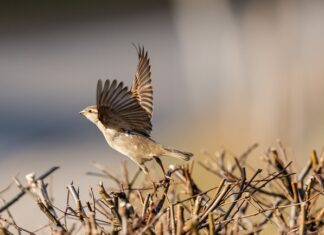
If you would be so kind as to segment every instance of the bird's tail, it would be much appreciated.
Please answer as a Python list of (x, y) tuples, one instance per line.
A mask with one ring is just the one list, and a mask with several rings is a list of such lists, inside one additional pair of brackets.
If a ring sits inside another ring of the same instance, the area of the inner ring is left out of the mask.
[(193, 155), (192, 153), (181, 151), (174, 149), (164, 148), (165, 152), (163, 155), (168, 156), (174, 157), (179, 159), (187, 161), (190, 160)]

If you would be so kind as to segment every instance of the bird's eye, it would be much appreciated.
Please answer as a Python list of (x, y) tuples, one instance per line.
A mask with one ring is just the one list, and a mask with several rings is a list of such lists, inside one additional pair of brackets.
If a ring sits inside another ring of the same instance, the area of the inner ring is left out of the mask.
[(89, 110), (89, 113), (92, 113), (92, 110)]

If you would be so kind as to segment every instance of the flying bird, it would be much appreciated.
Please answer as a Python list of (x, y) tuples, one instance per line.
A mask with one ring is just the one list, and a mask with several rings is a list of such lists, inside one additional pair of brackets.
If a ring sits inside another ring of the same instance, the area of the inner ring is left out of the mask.
[(151, 68), (148, 53), (143, 47), (136, 47), (138, 55), (138, 62), (136, 74), (130, 89), (121, 82), (106, 80), (103, 86), (102, 80), (98, 80), (96, 94), (96, 105), (92, 105), (85, 108), (79, 113), (97, 126), (104, 136), (107, 142), (112, 148), (133, 160), (145, 174), (148, 174), (148, 170), (144, 163), (153, 159), (160, 165), (164, 174), (165, 172), (163, 165), (159, 157), (164, 156), (169, 156), (188, 161), (193, 155), (192, 153), (181, 151), (174, 149), (165, 147), (153, 140), (150, 136), (152, 129), (152, 123), (151, 123), (153, 108), (153, 91), (151, 81)]

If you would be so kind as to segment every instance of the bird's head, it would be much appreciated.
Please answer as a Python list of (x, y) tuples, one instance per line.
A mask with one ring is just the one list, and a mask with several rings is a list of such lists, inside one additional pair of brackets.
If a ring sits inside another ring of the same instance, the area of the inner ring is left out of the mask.
[(81, 116), (82, 115), (95, 124), (98, 122), (98, 111), (96, 106), (89, 106), (87, 107), (80, 112)]

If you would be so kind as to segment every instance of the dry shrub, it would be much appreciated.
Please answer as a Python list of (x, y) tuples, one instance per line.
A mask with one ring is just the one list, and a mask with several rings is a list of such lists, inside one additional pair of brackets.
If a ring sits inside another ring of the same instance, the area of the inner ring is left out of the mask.
[[(89, 201), (81, 201), (78, 189), (71, 183), (67, 188), (67, 201), (66, 208), (61, 209), (53, 205), (48, 194), (47, 186), (44, 182), (45, 178), (58, 169), (54, 167), (36, 179), (34, 174), (27, 175), (27, 187), (15, 179), (16, 185), (20, 188), (21, 193), (3, 205), (0, 209), (0, 234), (8, 234), (25, 232), (33, 234), (42, 233), (47, 230), (54, 234), (195, 234), (257, 234), (268, 229), (267, 225), (272, 224), (279, 234), (323, 234), (324, 220), (323, 196), (324, 190), (324, 158), (317, 155), (316, 151), (312, 151), (308, 164), (299, 172), (294, 171), (293, 163), (287, 160), (285, 148), (279, 143), (278, 147), (268, 149), (262, 157), (265, 164), (263, 169), (255, 169), (249, 161), (249, 154), (257, 148), (257, 143), (250, 147), (241, 155), (230, 159), (225, 151), (209, 156), (204, 162), (198, 162), (199, 166), (221, 178), (220, 183), (206, 191), (202, 191), (192, 175), (194, 162), (180, 166), (170, 165), (163, 180), (153, 181), (150, 176), (146, 176), (142, 181), (138, 182), (141, 171), (137, 171), (134, 176), (130, 177), (126, 164), (122, 162), (121, 169), (122, 177), (118, 177), (114, 173), (98, 163), (94, 163), (99, 172), (90, 173), (104, 178), (99, 183), (96, 190), (89, 188)], [(39, 208), (49, 219), (49, 223), (36, 231), (29, 231), (17, 225), (9, 209), (23, 194), (28, 194), (33, 197)], [(106, 188), (103, 182), (105, 177), (116, 182), (117, 188)]]

